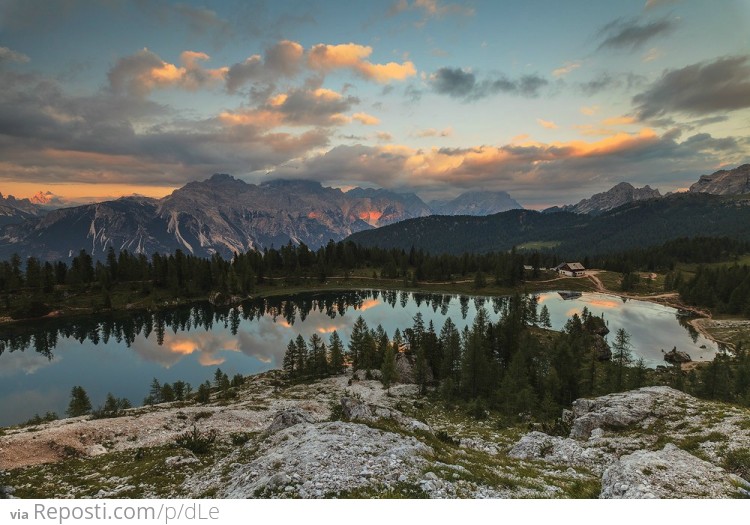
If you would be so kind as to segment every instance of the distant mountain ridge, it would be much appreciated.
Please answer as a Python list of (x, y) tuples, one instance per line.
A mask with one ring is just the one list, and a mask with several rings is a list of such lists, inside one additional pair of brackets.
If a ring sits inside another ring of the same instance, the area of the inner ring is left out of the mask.
[(42, 215), (46, 212), (29, 199), (17, 199), (11, 195), (5, 197), (0, 192), (0, 226), (19, 223)]
[(440, 215), (463, 215), (480, 216), (489, 215), (514, 209), (522, 209), (524, 208), (505, 191), (470, 191), (464, 193), (453, 199), (448, 201), (434, 201), (430, 202), (430, 206), (435, 214)]

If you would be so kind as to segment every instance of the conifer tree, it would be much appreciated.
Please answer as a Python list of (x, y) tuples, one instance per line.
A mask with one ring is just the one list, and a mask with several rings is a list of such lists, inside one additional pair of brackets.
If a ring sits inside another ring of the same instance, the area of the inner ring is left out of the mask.
[(381, 368), (381, 381), (384, 387), (389, 391), (391, 385), (395, 380), (396, 369), (395, 356), (393, 345), (388, 344), (385, 351)]
[(615, 340), (612, 347), (612, 363), (615, 369), (614, 387), (615, 391), (622, 391), (624, 384), (624, 377), (627, 366), (631, 364), (632, 359), (631, 352), (630, 336), (623, 327), (617, 330)]
[(296, 377), (304, 377), (308, 375), (309, 371), (309, 360), (307, 344), (301, 334), (299, 334), (296, 339)]
[(360, 315), (355, 322), (353, 327), (349, 345), (349, 358), (352, 363), (352, 367), (355, 372), (362, 367), (362, 363), (363, 355), (365, 351), (366, 339), (369, 334), (369, 330), (366, 323)]
[(543, 305), (540, 311), (539, 318), (539, 323), (542, 327), (547, 328), (551, 328), (551, 322), (549, 310), (547, 305)]
[(66, 413), (70, 417), (76, 417), (88, 414), (91, 412), (92, 406), (87, 393), (81, 386), (74, 386), (71, 391), (71, 398)]
[(338, 375), (342, 373), (344, 368), (343, 351), (343, 345), (337, 331), (334, 330), (331, 335), (329, 340), (330, 354), (330, 370), (333, 375)]
[(297, 347), (294, 341), (290, 339), (283, 360), (283, 369), (286, 374), (288, 378), (294, 378), (296, 375)]

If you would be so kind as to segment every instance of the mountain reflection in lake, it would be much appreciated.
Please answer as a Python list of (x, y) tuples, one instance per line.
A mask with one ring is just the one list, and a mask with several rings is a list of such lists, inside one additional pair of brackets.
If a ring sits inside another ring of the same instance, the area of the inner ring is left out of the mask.
[[(459, 329), (472, 323), (478, 308), (486, 308), (492, 321), (497, 320), (506, 299), (387, 291), (351, 291), (247, 301), (237, 308), (222, 308), (204, 304), (155, 313), (131, 312), (76, 319), (56, 319), (0, 327), (0, 425), (14, 424), (49, 410), (64, 414), (72, 385), (84, 386), (95, 407), (103, 402), (107, 392), (130, 399), (134, 405), (140, 404), (154, 376), (162, 382), (187, 381), (195, 386), (211, 377), (217, 365), (231, 377), (237, 372), (245, 375), (280, 367), (287, 342), (299, 333), (307, 339), (316, 332), (326, 340), (335, 329), (346, 345), (356, 318), (361, 314), (371, 329), (381, 324), (389, 335), (412, 324), (412, 317), (418, 312), (439, 331), (446, 317), (451, 317)], [(634, 354), (643, 357), (649, 367), (663, 363), (661, 349), (669, 350), (674, 346), (689, 353), (694, 360), (709, 359), (715, 354), (715, 345), (696, 334), (692, 337), (678, 322), (675, 309), (640, 301), (623, 301), (617, 297), (598, 294), (587, 294), (565, 301), (557, 292), (539, 294), (539, 302), (549, 308), (553, 328), (560, 329), (569, 317), (587, 307), (594, 314), (603, 314), (612, 334), (621, 326), (631, 334)]]

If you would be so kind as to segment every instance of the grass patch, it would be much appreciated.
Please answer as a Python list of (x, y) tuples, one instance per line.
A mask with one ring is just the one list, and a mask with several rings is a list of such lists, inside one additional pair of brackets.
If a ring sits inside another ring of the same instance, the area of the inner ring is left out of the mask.
[(119, 487), (125, 487), (110, 497), (121, 498), (162, 498), (187, 497), (180, 487), (189, 473), (207, 468), (225, 452), (217, 450), (215, 455), (202, 457), (188, 468), (165, 468), (165, 460), (176, 453), (175, 447), (169, 445), (142, 449), (114, 452), (91, 458), (70, 458), (60, 462), (17, 469), (6, 472), (5, 483), (16, 488), (15, 496), (25, 499), (32, 498), (90, 498), (96, 496), (101, 489), (108, 493)]
[(404, 482), (399, 482), (389, 487), (367, 486), (344, 491), (337, 493), (326, 493), (325, 498), (355, 499), (425, 499), (429, 498), (428, 494), (423, 490), (419, 484)]
[(722, 466), (728, 471), (737, 475), (750, 482), (750, 449), (746, 448), (741, 449), (730, 450), (726, 452)]

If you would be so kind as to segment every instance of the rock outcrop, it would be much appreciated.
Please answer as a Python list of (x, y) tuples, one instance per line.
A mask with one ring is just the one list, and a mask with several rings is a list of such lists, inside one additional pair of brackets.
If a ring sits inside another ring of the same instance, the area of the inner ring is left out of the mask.
[(257, 459), (243, 465), (238, 464), (229, 475), (229, 480), (219, 491), (218, 496), (228, 498), (268, 497), (288, 495), (298, 497), (315, 497), (320, 498), (344, 491), (353, 491), (376, 483), (395, 484), (401, 479), (416, 479), (425, 461), (422, 456), (431, 452), (430, 448), (414, 438), (375, 429), (359, 423), (328, 422), (313, 424), (298, 424), (280, 431), (264, 442)]
[(272, 422), (266, 430), (267, 433), (271, 434), (295, 425), (305, 423), (310, 423), (314, 422), (314, 417), (309, 413), (295, 407), (282, 410), (276, 413)]
[(568, 437), (553, 436), (537, 431), (528, 433), (515, 443), (508, 453), (510, 457), (528, 460), (535, 459), (557, 464), (587, 469), (601, 477), (601, 498), (724, 498), (750, 494), (750, 482), (723, 469), (722, 449), (747, 450), (750, 443), (750, 434), (740, 412), (716, 421), (714, 406), (668, 387), (659, 386), (575, 401), (562, 418), (571, 427)]
[(730, 497), (738, 491), (738, 485), (747, 485), (743, 480), (708, 462), (700, 459), (670, 443), (665, 445), (663, 449), (655, 451), (638, 451), (620, 458), (605, 470), (602, 477), (601, 499), (619, 498), (640, 499), (669, 498), (721, 498)]

